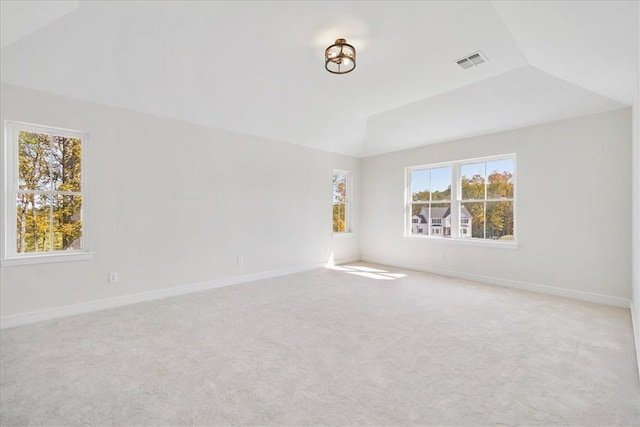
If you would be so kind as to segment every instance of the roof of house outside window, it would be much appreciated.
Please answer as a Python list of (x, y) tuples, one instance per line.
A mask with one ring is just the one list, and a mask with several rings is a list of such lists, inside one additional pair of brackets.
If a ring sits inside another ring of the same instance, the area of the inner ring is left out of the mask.
[[(450, 207), (431, 207), (431, 219), (445, 219), (450, 216), (451, 212)], [(428, 215), (427, 207), (421, 209), (420, 214), (416, 215), (421, 219), (420, 223), (427, 223), (427, 219)], [(461, 218), (470, 218), (472, 217), (469, 211), (463, 206), (461, 208)]]

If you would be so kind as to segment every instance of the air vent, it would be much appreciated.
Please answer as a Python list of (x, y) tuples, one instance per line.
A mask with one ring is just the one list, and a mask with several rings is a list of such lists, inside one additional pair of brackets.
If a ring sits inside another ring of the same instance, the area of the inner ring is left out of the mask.
[(466, 69), (474, 66), (473, 65), (473, 64), (469, 59), (465, 58), (457, 61), (456, 61), (459, 66), (464, 69)]
[(455, 61), (461, 68), (466, 69), (476, 66), (484, 62), (488, 61), (488, 58), (480, 51), (476, 52)]

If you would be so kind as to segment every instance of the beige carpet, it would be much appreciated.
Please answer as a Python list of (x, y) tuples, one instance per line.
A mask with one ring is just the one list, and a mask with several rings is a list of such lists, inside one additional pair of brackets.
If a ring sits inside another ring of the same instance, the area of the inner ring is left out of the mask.
[(640, 426), (639, 389), (635, 365), (629, 310), (477, 284), (421, 273), (358, 263), (355, 268), (319, 270), (5, 330), (1, 331), (1, 425), (177, 425), (564, 425)]

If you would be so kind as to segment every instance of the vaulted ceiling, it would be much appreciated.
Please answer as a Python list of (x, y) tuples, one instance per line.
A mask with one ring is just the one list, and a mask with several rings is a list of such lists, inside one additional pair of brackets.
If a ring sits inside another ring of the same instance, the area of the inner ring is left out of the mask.
[[(18, 2), (2, 0), (1, 82), (266, 138), (359, 156), (370, 155), (588, 114), (619, 109), (631, 105), (638, 78), (639, 24), (639, 1), (542, 2), (532, 1), (406, 2), (400, 1), (288, 2), (248, 1), (228, 2), (178, 1), (112, 2), (100, 1)], [(357, 48), (357, 70), (345, 75), (332, 75), (324, 70), (324, 48), (342, 36)], [(464, 71), (454, 61), (480, 49), (490, 60)]]

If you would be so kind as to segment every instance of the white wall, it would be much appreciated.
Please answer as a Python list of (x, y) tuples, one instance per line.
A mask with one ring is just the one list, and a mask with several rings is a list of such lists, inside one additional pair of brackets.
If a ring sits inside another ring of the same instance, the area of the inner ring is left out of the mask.
[[(304, 266), (327, 261), (331, 252), (339, 259), (358, 259), (358, 197), (354, 202), (353, 227), (356, 233), (350, 237), (332, 238), (332, 169), (337, 168), (353, 171), (355, 196), (359, 194), (359, 159), (355, 158), (98, 105), (12, 86), (2, 85), (2, 120), (15, 120), (89, 132), (89, 236), (93, 259), (85, 261), (19, 266), (1, 266), (0, 309), (3, 318), (19, 314), (242, 275)], [(116, 284), (107, 284), (108, 271), (118, 271), (120, 281)], [(244, 266), (236, 266), (236, 256), (244, 256)]]
[(632, 266), (632, 304), (631, 306), (633, 321), (634, 334), (636, 346), (636, 354), (638, 362), (638, 371), (640, 376), (640, 77), (639, 79), (633, 109), (633, 143), (632, 166), (633, 175), (632, 182), (632, 216), (633, 220), (632, 245), (632, 254), (631, 258)]
[[(631, 244), (631, 204), (629, 198), (631, 190), (631, 110), (625, 109), (612, 112), (550, 123), (526, 128), (365, 158), (362, 163), (361, 256), (364, 260), (521, 287), (627, 306), (630, 298), (631, 269), (629, 251)], [(517, 207), (516, 217), (519, 248), (514, 250), (472, 246), (450, 241), (403, 237), (405, 167), (409, 166), (501, 154), (517, 153)], [(445, 259), (439, 259), (443, 250)]]
[[(337, 260), (362, 258), (367, 260), (495, 282), (541, 285), (610, 297), (609, 303), (630, 299), (633, 266), (633, 311), (640, 312), (639, 234), (640, 190), (640, 143), (638, 133), (638, 101), (634, 106), (633, 121), (628, 109), (360, 159), (93, 104), (49, 94), (2, 85), (2, 120), (16, 120), (87, 131), (90, 135), (89, 159), (91, 248), (95, 255), (90, 261), (0, 267), (0, 317), (5, 318), (31, 312), (256, 273), (300, 267), (325, 262), (333, 251)], [(507, 250), (404, 237), (404, 166), (507, 153), (516, 152), (518, 161), (518, 212), (519, 250)], [(331, 237), (331, 171), (336, 168), (354, 171), (354, 236)], [(108, 271), (119, 271), (120, 282), (107, 284)], [(633, 139), (633, 179), (631, 171), (631, 121), (635, 127)], [(617, 232), (615, 226), (626, 227), (633, 222), (634, 232)], [(246, 260), (242, 267), (235, 265), (238, 254)], [(629, 221), (632, 207), (628, 195), (633, 193), (633, 221)], [(635, 316), (637, 343), (640, 322)], [(632, 234), (635, 245), (631, 256)]]
[(632, 278), (632, 301), (631, 308), (636, 348), (636, 355), (638, 363), (638, 370), (640, 378), (640, 63), (638, 67), (639, 72), (632, 113), (633, 130), (632, 147), (632, 221)]

